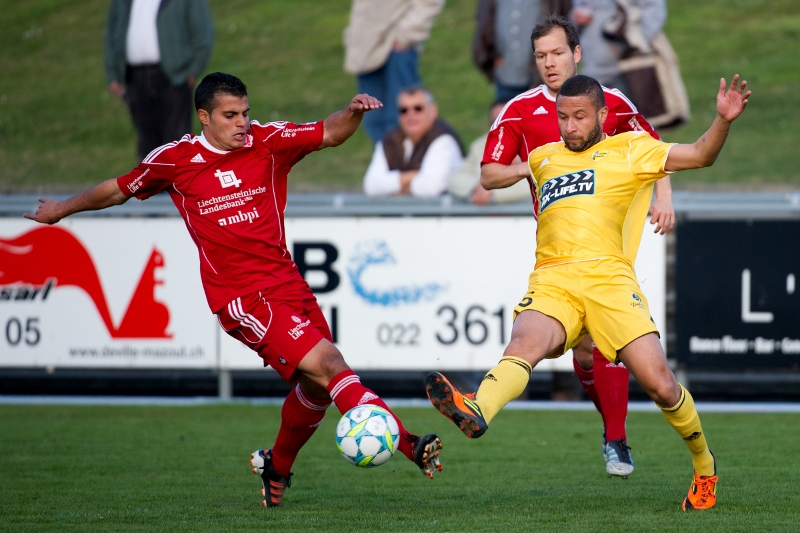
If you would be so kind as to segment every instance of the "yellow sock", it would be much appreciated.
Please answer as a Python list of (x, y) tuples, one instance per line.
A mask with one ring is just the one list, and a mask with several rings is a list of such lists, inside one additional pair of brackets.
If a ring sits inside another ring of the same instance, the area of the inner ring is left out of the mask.
[(668, 408), (662, 408), (662, 412), (669, 423), (677, 432), (685, 442), (692, 455), (693, 466), (698, 475), (705, 476), (715, 475), (714, 468), (714, 460), (709, 450), (692, 396), (680, 383), (681, 393), (680, 399), (675, 406)]
[(512, 357), (503, 357), (498, 364), (487, 373), (483, 379), (476, 395), (476, 401), (487, 423), (509, 402), (520, 396), (525, 389), (529, 381), (532, 368), (530, 364), (520, 358)]

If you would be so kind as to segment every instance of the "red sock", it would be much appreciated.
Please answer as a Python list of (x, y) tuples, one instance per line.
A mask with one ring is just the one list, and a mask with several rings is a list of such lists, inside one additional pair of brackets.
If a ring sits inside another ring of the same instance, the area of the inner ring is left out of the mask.
[(595, 385), (593, 369), (585, 369), (578, 364), (577, 359), (573, 358), (573, 364), (574, 370), (577, 375), (582, 386), (586, 393), (593, 402), (597, 410), (602, 414), (602, 410), (600, 406), (600, 402)]
[(330, 400), (321, 400), (310, 398), (305, 395), (298, 384), (287, 396), (283, 404), (281, 415), (281, 424), (276, 441), (272, 449), (272, 462), (274, 470), (280, 475), (287, 477), (300, 449), (311, 437), (324, 417), (326, 409), (330, 404)]
[(593, 354), (595, 381), (595, 387), (602, 406), (601, 412), (605, 425), (607, 441), (622, 439), (626, 438), (625, 425), (628, 410), (629, 370), (621, 363), (617, 365), (610, 363), (595, 347)]
[(392, 413), (398, 424), (400, 432), (399, 449), (408, 458), (413, 461), (411, 446), (412, 442), (416, 440), (416, 435), (410, 434), (403, 426), (401, 421), (375, 393), (361, 384), (360, 379), (352, 370), (347, 370), (340, 373), (333, 378), (327, 387), (333, 401), (342, 414), (359, 405), (368, 404), (379, 406)]

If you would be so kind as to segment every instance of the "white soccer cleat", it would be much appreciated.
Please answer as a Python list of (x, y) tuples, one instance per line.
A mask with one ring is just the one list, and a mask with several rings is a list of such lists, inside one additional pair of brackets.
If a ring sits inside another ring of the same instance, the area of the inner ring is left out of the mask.
[(604, 457), (606, 461), (606, 471), (609, 477), (614, 476), (618, 476), (627, 479), (630, 474), (634, 471), (634, 466), (632, 458), (630, 454), (630, 448), (624, 439), (608, 441), (604, 448)]

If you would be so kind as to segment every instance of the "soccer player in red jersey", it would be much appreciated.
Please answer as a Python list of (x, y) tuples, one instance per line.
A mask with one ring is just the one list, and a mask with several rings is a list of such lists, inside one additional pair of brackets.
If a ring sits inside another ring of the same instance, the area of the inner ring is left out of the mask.
[[(481, 183), (485, 189), (505, 188), (522, 179), (527, 179), (531, 187), (534, 205), (534, 217), (538, 212), (538, 203), (528, 165), (528, 154), (541, 145), (561, 141), (556, 113), (556, 95), (565, 80), (577, 74), (577, 65), (581, 57), (578, 31), (568, 20), (553, 14), (539, 22), (534, 28), (531, 39), (537, 66), (544, 83), (512, 99), (505, 107), (492, 126), (488, 137), (482, 162)], [(608, 475), (629, 476), (633, 470), (625, 429), (628, 402), (629, 372), (625, 366), (611, 364), (594, 346), (588, 334), (583, 342), (573, 349), (573, 366), (584, 389), (602, 416), (604, 424), (603, 453)], [(648, 122), (619, 90), (603, 87), (605, 100), (609, 110), (608, 117), (603, 126), (603, 132), (610, 135), (631, 131), (646, 131), (657, 139), (661, 139)], [(674, 217), (669, 176), (656, 183), (656, 198), (651, 209), (651, 223), (657, 224), (655, 231), (662, 234), (674, 228)], [(642, 229), (638, 227), (638, 236), (634, 245), (637, 248)], [(521, 163), (512, 164), (516, 156), (520, 157)]]
[[(343, 414), (357, 405), (370, 404), (389, 409), (373, 391), (364, 387), (333, 344), (330, 329), (307, 283), (301, 276), (287, 249), (283, 214), (287, 197), (287, 178), (290, 168), (310, 152), (342, 144), (357, 130), (365, 112), (382, 107), (382, 103), (367, 94), (356, 95), (346, 107), (321, 121), (304, 124), (277, 122), (262, 124), (250, 120), (246, 86), (231, 74), (213, 73), (204, 78), (195, 91), (195, 105), (202, 128), (201, 136), (189, 135), (154, 150), (132, 171), (116, 179), (111, 179), (61, 202), (41, 198), (37, 214), (24, 214), (26, 218), (50, 225), (71, 214), (122, 204), (132, 197), (142, 200), (166, 190), (178, 209), (199, 252), (201, 278), (209, 305), (228, 334), (250, 347), (288, 383), (296, 384), (283, 403), (279, 433), (272, 448), (251, 453), (253, 470), (261, 475), (265, 507), (280, 506), (285, 488), (290, 485), (291, 467), (298, 453), (317, 428), (332, 401)], [(399, 449), (430, 478), (442, 468), (438, 458), (441, 440), (433, 433), (421, 437), (407, 432), (397, 418), (401, 434)]]

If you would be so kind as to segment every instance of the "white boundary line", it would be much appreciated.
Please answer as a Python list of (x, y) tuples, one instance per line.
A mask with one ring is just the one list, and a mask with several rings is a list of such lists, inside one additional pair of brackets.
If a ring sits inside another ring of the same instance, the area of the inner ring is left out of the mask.
[[(222, 401), (215, 397), (199, 397), (177, 398), (173, 397), (89, 396), (48, 396), (0, 395), (0, 405), (63, 405), (86, 406), (195, 406), (229, 404), (264, 405), (282, 405), (284, 398), (236, 398), (228, 402)], [(800, 403), (776, 402), (696, 402), (697, 410), (702, 413), (800, 413)], [(592, 402), (586, 401), (568, 402), (539, 400), (541, 401), (515, 401), (508, 404), (504, 409), (550, 411), (594, 411), (595, 407)], [(392, 407), (430, 408), (430, 403), (423, 399), (386, 399), (386, 403)], [(653, 402), (629, 402), (629, 412), (659, 412), (658, 408)]]

